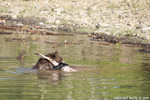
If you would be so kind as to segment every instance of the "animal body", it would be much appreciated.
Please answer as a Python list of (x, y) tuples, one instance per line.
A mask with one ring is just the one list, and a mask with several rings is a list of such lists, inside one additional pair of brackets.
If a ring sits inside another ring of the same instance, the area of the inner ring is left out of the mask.
[[(56, 50), (54, 53), (50, 53), (46, 55), (44, 56), (46, 57), (41, 57), (37, 62), (35, 66), (32, 68), (34, 69), (49, 70), (61, 70), (67, 72), (75, 72), (76, 70), (68, 65), (69, 64), (63, 63), (63, 59), (62, 58)], [(57, 63), (56, 66), (53, 62), (54, 61), (55, 62)], [(51, 59), (51, 60), (50, 60), (47, 58), (50, 58)], [(43, 54), (39, 54), (37, 55), (41, 55)], [(52, 59), (53, 61), (52, 60), (51, 62)]]

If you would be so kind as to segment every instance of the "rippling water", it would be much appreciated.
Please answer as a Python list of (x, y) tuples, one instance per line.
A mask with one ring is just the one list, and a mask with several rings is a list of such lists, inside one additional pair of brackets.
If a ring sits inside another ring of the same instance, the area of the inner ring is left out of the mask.
[[(119, 45), (111, 44), (103, 42), (92, 41), (88, 39), (86, 35), (65, 36), (50, 36), (41, 38), (39, 41), (33, 41), (23, 42), (15, 41), (7, 42), (4, 40), (10, 36), (8, 35), (0, 35), (0, 96), (0, 100), (109, 100), (123, 98), (138, 98), (142, 97), (147, 98), (144, 100), (149, 100), (150, 94), (150, 54), (140, 53), (137, 47), (131, 47), (127, 45)], [(35, 64), (39, 57), (33, 54), (34, 51), (37, 51), (41, 53), (46, 54), (50, 52), (57, 51), (63, 56), (65, 62), (76, 67), (80, 68), (78, 72), (70, 73), (66, 73), (58, 71), (40, 71), (32, 70), (31, 67)], [(26, 53), (25, 60), (21, 61), (17, 60), (16, 57), (23, 49)], [(66, 40), (73, 43), (65, 45), (62, 43)]]

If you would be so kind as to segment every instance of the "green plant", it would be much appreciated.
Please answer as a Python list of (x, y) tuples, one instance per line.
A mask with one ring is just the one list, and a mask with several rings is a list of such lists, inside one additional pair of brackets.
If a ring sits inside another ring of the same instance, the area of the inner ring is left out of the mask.
[(7, 13), (8, 11), (8, 9), (3, 7), (0, 7), (0, 12)]

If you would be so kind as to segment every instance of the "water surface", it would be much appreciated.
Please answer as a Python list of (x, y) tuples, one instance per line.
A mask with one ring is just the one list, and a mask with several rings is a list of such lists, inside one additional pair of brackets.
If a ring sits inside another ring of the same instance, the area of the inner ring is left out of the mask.
[[(126, 45), (120, 45), (105, 43), (106, 42), (91, 41), (86, 35), (64, 36), (52, 36), (44, 37), (46, 36), (41, 36), (39, 41), (29, 41), (27, 42), (15, 41), (8, 42), (5, 40), (11, 36), (7, 35), (0, 35), (0, 97), (1, 100), (111, 100), (116, 98), (135, 97), (146, 97), (148, 100), (150, 96), (150, 54), (146, 53), (142, 53), (138, 52), (139, 47), (133, 47)], [(61, 54), (65, 62), (69, 64), (82, 69), (78, 72), (72, 73), (65, 73), (58, 71), (41, 71), (37, 73), (30, 68), (35, 64), (39, 57), (33, 54), (34, 51), (37, 51), (43, 54), (46, 54), (50, 52), (57, 51)], [(16, 58), (23, 49), (26, 53), (25, 59), (21, 61), (16, 59)], [(64, 44), (64, 40), (70, 43), (71, 44)]]

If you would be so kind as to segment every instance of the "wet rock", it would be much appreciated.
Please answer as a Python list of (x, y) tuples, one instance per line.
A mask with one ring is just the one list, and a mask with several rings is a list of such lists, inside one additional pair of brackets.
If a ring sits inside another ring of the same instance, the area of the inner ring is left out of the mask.
[(117, 44), (116, 43), (130, 44), (139, 46), (146, 47), (150, 45), (148, 42), (147, 43), (145, 38), (138, 37), (138, 39), (136, 36), (124, 35), (119, 34), (121, 35), (117, 37), (118, 36), (114, 36), (110, 34), (106, 35), (108, 34), (91, 33), (89, 37), (93, 40), (98, 41), (102, 40), (108, 42)]
[(146, 53), (150, 53), (150, 48), (142, 48), (144, 49), (140, 49), (139, 52)]

